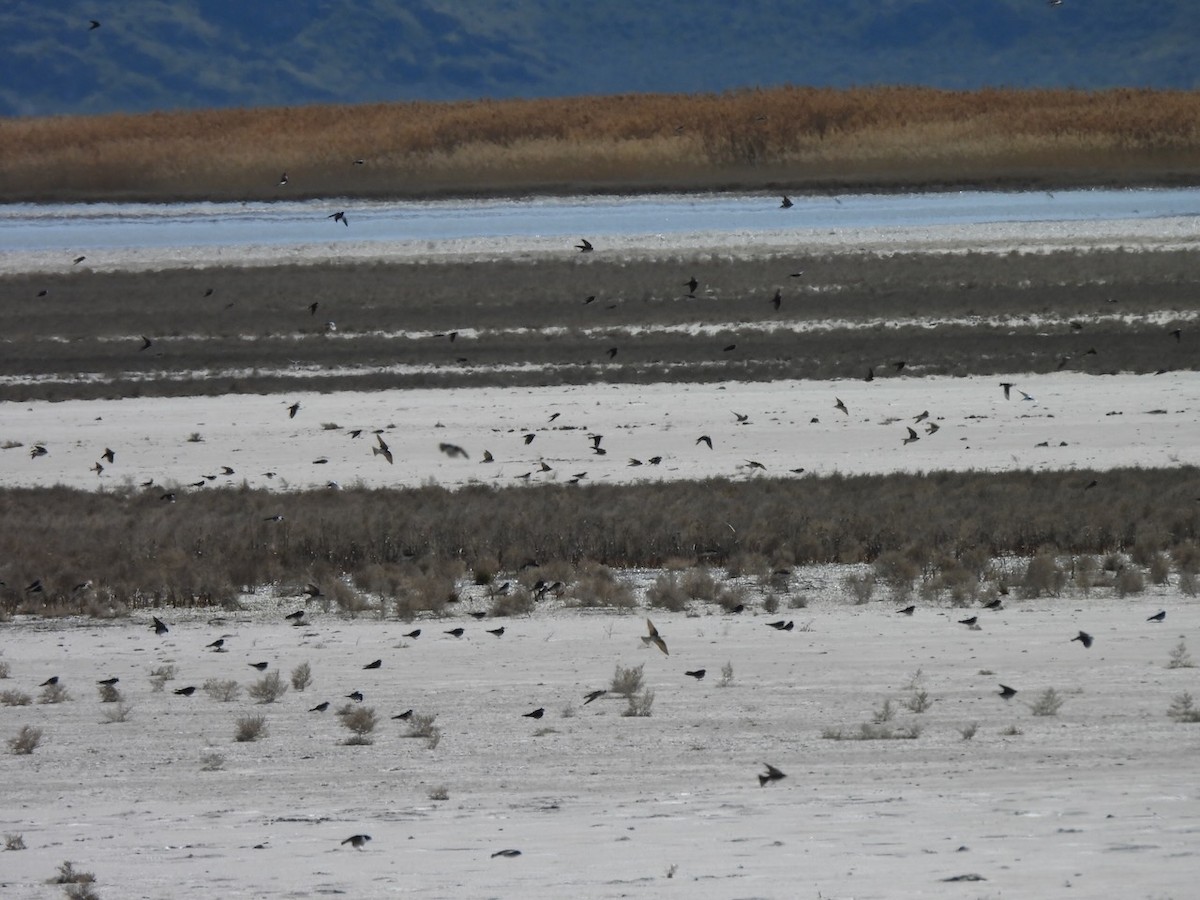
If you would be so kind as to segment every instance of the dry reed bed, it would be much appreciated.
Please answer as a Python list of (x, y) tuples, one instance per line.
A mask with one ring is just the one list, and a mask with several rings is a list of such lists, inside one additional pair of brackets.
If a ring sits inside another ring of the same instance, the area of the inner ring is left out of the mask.
[[(0, 120), (0, 200), (251, 198), (330, 196), (414, 197), (444, 194), (686, 189), (783, 185), (793, 190), (857, 185), (920, 186), (970, 183), (1049, 184), (1194, 182), (1200, 141), (1200, 95), (1193, 92), (1148, 91), (994, 90), (959, 92), (910, 87), (835, 89), (785, 87), (704, 95), (633, 95), (520, 100), (306, 107)], [(291, 176), (285, 191), (276, 184), (282, 170)]]
[[(222, 603), (244, 588), (274, 583), (297, 594), (305, 583), (347, 578), (361, 585), (394, 585), (421, 575), (442, 586), (446, 571), (513, 572), (524, 566), (592, 561), (615, 568), (652, 567), (680, 558), (720, 565), (750, 553), (775, 566), (827, 562), (872, 562), (893, 551), (921, 566), (952, 560), (1035, 554), (1048, 548), (1073, 555), (1136, 550), (1144, 557), (1165, 550), (1196, 561), (1200, 526), (1200, 469), (1182, 467), (1084, 472), (944, 473), (790, 479), (715, 480), (617, 486), (588, 485), (497, 488), (313, 491), (283, 494), (245, 488), (179, 492), (175, 503), (161, 500), (162, 489), (96, 492), (65, 489), (9, 489), (0, 493), (0, 576), (4, 610), (61, 611), (85, 607), (94, 612), (164, 604)], [(414, 600), (413, 608), (439, 608), (449, 597), (443, 586)], [(45, 588), (40, 595), (22, 591), (37, 578)]]

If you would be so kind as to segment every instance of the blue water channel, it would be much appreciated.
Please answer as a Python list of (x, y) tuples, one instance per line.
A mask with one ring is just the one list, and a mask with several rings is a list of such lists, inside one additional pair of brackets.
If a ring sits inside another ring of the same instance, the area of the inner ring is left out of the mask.
[[(717, 232), (754, 232), (796, 228), (824, 230), (1012, 222), (1060, 222), (1195, 216), (1200, 213), (1200, 188), (1002, 192), (957, 192), (794, 197), (791, 209), (780, 208), (780, 197), (767, 194), (707, 194), (424, 201), (386, 201), (332, 200), (225, 203), (0, 205), (0, 252), (46, 250), (71, 253), (102, 249), (262, 245), (280, 246), (347, 241), (390, 242), (520, 236), (567, 238)], [(344, 210), (348, 226), (328, 217)]]

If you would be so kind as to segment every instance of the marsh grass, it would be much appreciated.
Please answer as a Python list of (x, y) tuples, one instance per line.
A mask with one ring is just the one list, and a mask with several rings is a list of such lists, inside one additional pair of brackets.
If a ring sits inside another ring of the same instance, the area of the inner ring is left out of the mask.
[(345, 744), (350, 745), (368, 745), (373, 743), (370, 736), (377, 724), (378, 720), (374, 708), (355, 704), (346, 704), (338, 710), (339, 720), (343, 727), (352, 732), (352, 736), (346, 739)]
[(124, 701), (124, 696), (120, 690), (114, 684), (102, 684), (97, 686), (101, 703), (120, 703)]
[(1056, 716), (1064, 703), (1064, 698), (1052, 687), (1046, 689), (1038, 695), (1030, 706), (1031, 712), (1036, 716)]
[(44, 686), (38, 698), (38, 702), (42, 704), (55, 704), (68, 701), (72, 699), (64, 684), (60, 682)]
[(310, 664), (306, 661), (299, 664), (292, 670), (290, 678), (292, 687), (299, 692), (303, 692), (313, 681)]
[(11, 689), (6, 689), (0, 693), (0, 705), (7, 706), (25, 706), (32, 704), (32, 696), (22, 691)]
[(24, 725), (16, 735), (7, 741), (10, 752), (16, 755), (29, 755), (39, 746), (43, 736), (43, 730), (34, 726)]
[(275, 671), (267, 674), (247, 688), (247, 693), (261, 704), (272, 704), (287, 692), (288, 685), (284, 683), (279, 673)]
[(103, 707), (102, 714), (101, 724), (110, 724), (123, 723), (128, 721), (133, 709), (130, 705), (124, 702), (119, 702), (114, 705)]
[(828, 740), (843, 741), (907, 740), (919, 738), (921, 731), (920, 726), (915, 724), (895, 728), (885, 725), (861, 722), (857, 730), (847, 730), (840, 727), (827, 728), (822, 731), (821, 737)]
[[(1126, 179), (1185, 174), (1196, 157), (1200, 104), (1193, 92), (1134, 90), (986, 90), (963, 92), (914, 87), (817, 88), (791, 86), (710, 94), (664, 94), (243, 109), (86, 117), (14, 118), (0, 122), (0, 143), (11, 148), (0, 182), (4, 200), (115, 199), (276, 199), (279, 190), (261, 174), (289, 168), (305, 170), (303, 193), (337, 196), (432, 196), (458, 193), (623, 190), (650, 185), (669, 189), (766, 186), (781, 182), (796, 188), (862, 183), (881, 186), (1027, 181), (1032, 173), (1084, 183), (1120, 176)], [(347, 167), (353, 157), (367, 160), (363, 167)]]
[(18, 851), (27, 849), (22, 835), (17, 833), (8, 833), (4, 835), (4, 849), (7, 851)]
[(609, 692), (623, 696), (632, 702), (633, 697), (643, 686), (643, 675), (644, 663), (636, 666), (626, 667), (617, 664), (613, 677), (610, 683)]
[(241, 688), (237, 681), (232, 679), (214, 679), (207, 679), (201, 687), (211, 698), (219, 702), (232, 702), (238, 698)]
[(651, 717), (655, 696), (653, 689), (645, 688), (638, 694), (630, 694), (626, 696), (628, 701), (626, 709), (620, 714), (625, 717)]
[(1193, 668), (1194, 664), (1187, 649), (1186, 642), (1181, 639), (1177, 645), (1170, 651), (1168, 664), (1168, 668), (1172, 669), (1185, 668)]
[(264, 715), (240, 716), (235, 723), (234, 739), (238, 742), (254, 742), (266, 736), (266, 719)]
[(1167, 715), (1175, 721), (1185, 723), (1195, 723), (1200, 722), (1200, 710), (1195, 707), (1192, 695), (1188, 692), (1184, 692), (1173, 697)]

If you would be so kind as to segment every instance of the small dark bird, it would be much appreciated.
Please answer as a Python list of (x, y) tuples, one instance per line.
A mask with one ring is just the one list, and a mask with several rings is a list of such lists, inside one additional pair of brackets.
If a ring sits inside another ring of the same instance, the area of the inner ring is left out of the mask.
[(606, 351), (610, 359), (614, 359), (618, 352), (618, 348), (612, 347)]
[(662, 462), (663, 458), (662, 456), (653, 456), (648, 459), (648, 463), (652, 465), (658, 465)]
[(1086, 486), (1085, 484), (1084, 491), (1089, 490), (1098, 486), (1098, 480), (1091, 480)]
[(768, 627), (771, 627), (777, 630), (789, 630), (792, 623), (780, 620), (775, 622), (767, 623)]
[(107, 447), (101, 457), (110, 463), (115, 463), (115, 452), (111, 449)]
[(97, 681), (97, 685), (112, 686), (118, 683), (121, 680), (117, 677), (111, 677), (106, 679)]
[(370, 835), (362, 834), (355, 834), (342, 841), (340, 845), (350, 844), (355, 848), (360, 850), (372, 839)]
[(836, 402), (835, 404), (835, 408), (841, 411), (848, 416), (848, 410), (844, 403), (839, 398), (835, 397)]
[(501, 857), (506, 858), (513, 858), (521, 856), (521, 851), (516, 849), (502, 849), (491, 854), (491, 858)]
[(297, 401), (292, 404), (288, 407), (289, 413), (289, 418), (294, 418), (298, 412), (300, 408), (300, 403)]
[(694, 442), (698, 445), (703, 442), (707, 445), (710, 450), (711, 450), (713, 446), (712, 441), (710, 436), (706, 435), (702, 435)]
[(785, 773), (769, 764), (763, 763), (767, 770), (765, 774), (759, 774), (758, 777), (760, 787), (765, 786), (768, 782), (772, 782), (780, 780), (786, 777)]
[(1169, 332), (1176, 339), (1177, 343), (1181, 341), (1181, 329), (1177, 328)]
[(1007, 382), (1003, 382), (999, 384), (1002, 388), (1004, 393), (1004, 398), (1009, 401), (1010, 398), (1010, 392), (1013, 387), (1013, 383)]
[(289, 180), (287, 173), (283, 172), (280, 177), (278, 183), (279, 187), (287, 184)]
[(453, 629), (444, 631), (444, 633), (451, 635), (457, 638), (461, 638), (465, 632), (464, 628), (458, 627)]
[(532, 433), (527, 433), (523, 435), (523, 440), (524, 444), (528, 445), (535, 439), (536, 435)]
[(794, 204), (793, 203), (788, 196), (784, 195), (781, 200), (780, 208), (786, 209), (788, 208), (792, 208)]
[(160, 501), (163, 501), (172, 503), (176, 501), (176, 496), (174, 492), (168, 492), (160, 495)]
[(308, 306), (310, 312), (310, 316), (315, 316), (315, 313), (319, 307), (319, 301), (315, 301)]
[(1149, 617), (1148, 617), (1147, 621), (1154, 622), (1161, 622), (1165, 620), (1166, 612), (1167, 611), (1163, 610)]
[(443, 442), (439, 444), (439, 451), (451, 458), (462, 458), (469, 459), (469, 454), (463, 447), (451, 443)]
[(585, 694), (585, 699), (583, 705), (587, 705), (607, 693), (607, 690), (603, 689), (597, 689)]
[(414, 712), (411, 708), (400, 714), (390, 717), (394, 720), (410, 720)]
[(330, 704), (328, 701), (325, 701), (308, 710), (311, 712), (324, 712), (329, 708)]
[(575, 248), (582, 252), (591, 252), (594, 248), (592, 244), (585, 238), (581, 238), (579, 244), (575, 245)]
[(157, 617), (153, 617), (153, 627), (157, 635), (160, 635), (168, 633), (169, 629), (167, 625)]
[(269, 662), (260, 662), (256, 663), (247, 664), (251, 667), (261, 672), (265, 670), (269, 666)]
[(670, 655), (666, 643), (651, 621), (647, 617), (646, 622), (649, 634), (647, 640), (648, 643), (652, 643), (666, 655)]
[(988, 610), (997, 611), (1001, 610), (1003, 606), (1001, 598), (997, 598), (985, 604), (983, 608)]
[(915, 611), (915, 605), (910, 605), (902, 609), (898, 610), (897, 609), (897, 613), (911, 616)]
[(412, 631), (403, 635), (403, 637), (411, 639), (415, 639), (419, 637), (421, 633), (421, 629), (416, 629)]
[(281, 514), (271, 515), (273, 516), (264, 517), (262, 521), (275, 522), (281, 522), (284, 520), (284, 516)]
[(469, 613), (470, 616), (478, 621), (479, 621), (487, 617), (488, 613), (485, 611), (474, 611)]
[(336, 222), (340, 222), (348, 228), (348, 223), (344, 211), (339, 211), (326, 217), (332, 219)]
[(723, 352), (730, 352), (736, 349), (736, 344), (730, 344), (723, 347)]
[(382, 659), (378, 659), (374, 661), (363, 666), (363, 670), (369, 670), (378, 669), (382, 667)]
[(311, 598), (315, 598), (323, 596), (322, 592), (318, 586), (310, 582), (306, 586), (302, 592)]
[(904, 360), (900, 360), (892, 363), (893, 366), (896, 372), (899, 372), (903, 370), (908, 363)]
[(357, 691), (357, 690), (347, 695), (345, 695), (347, 699), (351, 699), (358, 703), (362, 703), (364, 696), (361, 691)]
[(863, 380), (867, 382), (871, 382), (875, 379), (873, 367), (869, 367), (866, 375)]
[(937, 432), (941, 427), (935, 422), (926, 422), (926, 434), (931, 435)]
[(93, 19), (89, 21), (89, 31), (97, 29), (101, 27), (101, 23), (98, 21)]
[(506, 627), (502, 626), (495, 629), (491, 629), (487, 630), (488, 633), (493, 635), (497, 637), (501, 637), (505, 632), (505, 628)]
[(1000, 686), (999, 696), (1006, 701), (1009, 700), (1019, 692), (1017, 690), (1001, 683)]
[(771, 300), (773, 308), (777, 311), (780, 309), (782, 298), (781, 290), (777, 289)]
[(37, 444), (31, 449), (30, 454), (31, 459), (43, 456), (48, 455), (48, 451), (43, 444)]
[(52, 676), (38, 686), (40, 687), (44, 687), (57, 685), (59, 680), (59, 676)]
[(377, 435), (377, 442), (378, 446), (372, 448), (372, 452), (373, 456), (378, 455), (382, 455), (389, 464), (394, 464), (393, 459), (393, 455), (388, 445), (383, 439), (381, 435)]
[(73, 259), (73, 264), (77, 265), (86, 259), (86, 256), (81, 255)]
[(696, 290), (699, 284), (693, 275), (688, 281), (684, 283), (684, 286), (688, 287), (689, 291), (689, 296), (694, 296)]
[(907, 445), (907, 444), (920, 440), (919, 436), (912, 427), (907, 427), (908, 437), (903, 439), (903, 444)]
[(1071, 639), (1072, 641), (1079, 641), (1086, 648), (1090, 648), (1092, 645), (1094, 640), (1093, 636), (1081, 630), (1076, 637)]
[(494, 456), (487, 450), (485, 450), (481, 461), (483, 463), (489, 463), (494, 462)]
[(142, 335), (141, 339), (143, 343), (141, 347), (139, 348), (139, 352), (143, 351), (147, 349), (152, 345), (152, 341), (146, 336)]
[(962, 620), (958, 620), (958, 623), (969, 627), (977, 624), (977, 616), (973, 616)]
[(43, 586), (40, 579), (36, 579), (25, 587), (25, 592), (30, 593), (39, 593), (43, 592)]
[(544, 708), (538, 708), (530, 712), (523, 714), (521, 716), (536, 719), (541, 719), (543, 716), (545, 711)]
[(224, 642), (225, 644), (224, 638), (218, 638), (218, 639), (205, 646), (208, 648), (213, 649), (219, 652), (223, 650)]
[(689, 671), (685, 671), (685, 675), (695, 678), (696, 680), (700, 680), (704, 678), (707, 670), (702, 668), (701, 669)]
[(192, 686), (188, 686), (176, 690), (173, 692), (177, 695), (188, 697), (192, 696), (196, 690), (196, 687)]

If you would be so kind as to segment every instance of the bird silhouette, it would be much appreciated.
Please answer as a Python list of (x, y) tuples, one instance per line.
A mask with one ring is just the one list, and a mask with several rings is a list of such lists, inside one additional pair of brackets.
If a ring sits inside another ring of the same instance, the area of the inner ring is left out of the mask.
[(875, 378), (874, 371), (873, 367), (869, 367), (866, 375), (863, 380), (867, 382), (872, 382)]
[(91, 468), (99, 475), (104, 471), (104, 467), (101, 463), (97, 461)]
[(907, 427), (908, 437), (903, 439), (903, 444), (907, 445), (908, 444), (920, 440), (919, 436), (912, 427)]
[(1013, 387), (1013, 383), (1007, 382), (1003, 382), (999, 384), (1003, 389), (1005, 401), (1010, 399), (1010, 392)]
[(647, 617), (646, 622), (648, 630), (648, 637), (647, 642), (653, 644), (665, 654), (663, 655), (669, 655), (669, 653), (666, 642), (661, 636), (651, 621)]
[(490, 463), (494, 462), (494, 457), (489, 450), (485, 450), (482, 457), (481, 462), (484, 463)]
[(958, 623), (969, 627), (977, 625), (977, 616), (972, 616), (962, 620), (958, 620)]
[(319, 307), (319, 301), (315, 301), (308, 306), (310, 312), (310, 316), (315, 316), (315, 313)]
[(522, 855), (520, 850), (514, 849), (502, 849), (491, 854), (491, 858), (503, 857), (504, 858), (514, 858)]
[(421, 633), (421, 629), (418, 628), (403, 635), (402, 636), (409, 639), (415, 639), (419, 637)]
[(784, 209), (791, 208), (794, 206), (793, 202), (787, 195), (783, 195), (781, 200), (780, 207)]
[(488, 613), (485, 611), (473, 611), (468, 613), (471, 617), (478, 621), (479, 621), (487, 617)]
[(310, 598), (315, 598), (323, 596), (322, 592), (318, 586), (311, 582), (306, 585), (303, 591)]
[(82, 255), (73, 259), (73, 265), (77, 265), (85, 260), (86, 256)]
[(777, 768), (769, 764), (763, 763), (767, 770), (765, 774), (759, 774), (758, 779), (761, 787), (766, 785), (767, 783), (782, 780), (787, 775)]
[(749, 424), (749, 414), (742, 414), (735, 411), (734, 414), (738, 424)]
[(777, 289), (771, 300), (771, 304), (776, 311), (780, 310), (782, 298), (781, 289)]
[(40, 684), (39, 687), (44, 687), (57, 685), (59, 681), (59, 676), (56, 675), (49, 678), (45, 681)]
[(919, 423), (923, 421), (929, 417), (929, 412), (926, 410), (914, 417), (914, 422)]
[(206, 644), (206, 648), (211, 649), (218, 651), (222, 651), (224, 646), (225, 641), (224, 638), (219, 638), (207, 645)]
[(999, 696), (1006, 701), (1009, 700), (1019, 692), (1017, 690), (1001, 683), (1000, 686)]
[(169, 632), (169, 628), (163, 621), (156, 617), (152, 617), (153, 621), (153, 627), (157, 635), (162, 635)]
[(279, 178), (278, 185), (281, 186), (288, 184), (289, 180), (287, 173), (283, 172)]
[(916, 609), (915, 605), (910, 605), (902, 609), (896, 611), (898, 612), (896, 613), (912, 616)]
[(903, 370), (908, 363), (904, 360), (900, 360), (892, 363), (894, 368), (897, 373)]
[(839, 398), (835, 397), (836, 402), (835, 404), (835, 408), (841, 411), (848, 416), (848, 410), (844, 403)]
[(711, 451), (713, 447), (712, 440), (710, 436), (706, 435), (701, 435), (695, 442), (697, 445), (701, 443), (705, 443)]
[(38, 444), (31, 448), (30, 455), (31, 459), (47, 455), (49, 451), (43, 444)]
[(1002, 599), (996, 598), (985, 604), (983, 608), (988, 610), (997, 611), (1001, 610), (1003, 607)]
[(345, 694), (345, 698), (353, 700), (358, 703), (362, 703), (364, 696), (361, 691), (356, 691), (346, 695)]
[(581, 238), (579, 244), (575, 245), (575, 248), (584, 253), (593, 251), (594, 247), (586, 238)]
[(370, 670), (377, 669), (381, 668), (382, 664), (382, 660), (378, 659), (374, 661), (363, 666), (363, 670)]
[(411, 708), (400, 714), (395, 715), (391, 717), (394, 720), (409, 720), (413, 716), (414, 710)]
[(112, 686), (116, 685), (120, 681), (119, 677), (112, 677), (97, 681), (98, 685), (108, 686)]
[(142, 345), (139, 349), (139, 352), (145, 351), (147, 349), (152, 345), (152, 341), (146, 335), (141, 335)]
[(269, 662), (259, 662), (247, 664), (251, 667), (261, 672), (265, 670), (269, 666)]
[(292, 404), (288, 407), (289, 413), (289, 417), (294, 419), (296, 415), (300, 408), (300, 403), (297, 401)]
[(587, 705), (607, 693), (607, 690), (603, 689), (597, 689), (599, 690), (594, 690), (584, 695), (585, 697), (583, 705)]
[(690, 671), (685, 671), (685, 675), (695, 678), (696, 680), (700, 680), (704, 678), (706, 673), (706, 669), (703, 668)]
[(444, 631), (445, 634), (451, 635), (457, 638), (461, 638), (465, 632), (464, 628), (458, 627), (453, 629)]
[(736, 349), (736, 344), (730, 344), (723, 347), (723, 352), (730, 352)]
[(501, 637), (505, 632), (505, 627), (501, 626), (495, 629), (491, 629), (487, 630), (488, 633), (493, 635), (497, 637)]
[(1165, 620), (1166, 612), (1167, 611), (1163, 610), (1149, 617), (1148, 617), (1147, 621), (1154, 622), (1161, 622)]
[(794, 623), (790, 621), (779, 620), (775, 622), (765, 623), (771, 628), (782, 631), (785, 630), (791, 630)]
[(540, 707), (532, 711), (521, 715), (521, 716), (536, 719), (541, 719), (544, 715), (545, 709)]
[(364, 847), (366, 843), (372, 840), (371, 836), (366, 834), (356, 834), (349, 837), (341, 842), (343, 846), (348, 843), (356, 849), (360, 850)]
[(192, 696), (196, 690), (196, 686), (188, 686), (176, 690), (173, 692), (177, 695), (188, 697)]
[(937, 432), (941, 427), (935, 422), (926, 422), (926, 434), (931, 435)]
[(332, 219), (336, 222), (340, 222), (348, 228), (348, 221), (346, 218), (344, 211), (338, 211), (326, 217)]
[(684, 283), (684, 286), (688, 287), (689, 291), (689, 296), (694, 296), (694, 295), (699, 283), (693, 275), (688, 281)]
[(98, 21), (93, 19), (89, 21), (89, 31), (95, 30), (101, 27), (101, 23)]
[(383, 440), (382, 435), (377, 435), (377, 442), (378, 446), (372, 448), (372, 452), (373, 456), (378, 455), (382, 455), (389, 464), (394, 464), (393, 455), (387, 443)]
[(1177, 342), (1181, 342), (1181, 335), (1182, 333), (1180, 328), (1176, 328), (1169, 332), (1176, 340)]
[(328, 701), (325, 701), (308, 710), (311, 712), (324, 712), (329, 708), (330, 704)]
[(1071, 642), (1078, 641), (1086, 648), (1090, 648), (1094, 641), (1093, 636), (1084, 631), (1080, 630), (1077, 636), (1071, 639)]

